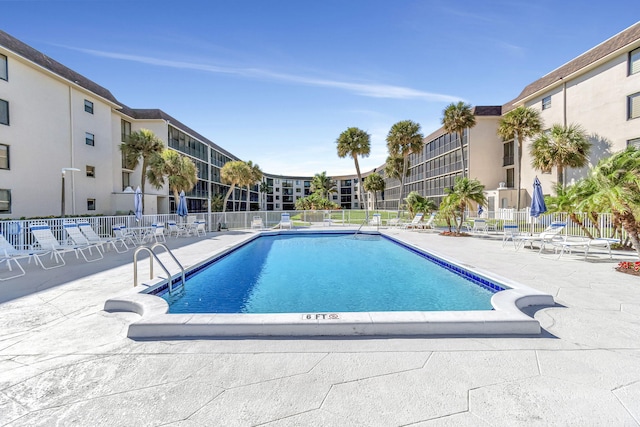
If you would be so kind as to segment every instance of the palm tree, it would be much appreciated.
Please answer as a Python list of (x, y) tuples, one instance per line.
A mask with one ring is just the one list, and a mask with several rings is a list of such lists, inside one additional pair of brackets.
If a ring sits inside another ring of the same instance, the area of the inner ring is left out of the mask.
[[(239, 161), (231, 161), (226, 163), (221, 169), (220, 173), (222, 182), (231, 185), (225, 197), (223, 204), (223, 212), (226, 212), (227, 204), (230, 197), (236, 186), (242, 186), (248, 179), (247, 177), (251, 175), (251, 171), (247, 163), (237, 160)], [(232, 208), (235, 212), (235, 203)]]
[(363, 188), (368, 192), (372, 192), (374, 197), (374, 209), (377, 209), (377, 192), (381, 192), (385, 190), (385, 182), (381, 175), (377, 173), (372, 173), (366, 177), (363, 183)]
[(362, 197), (363, 182), (359, 166), (358, 156), (367, 157), (370, 155), (370, 135), (358, 128), (354, 127), (351, 127), (342, 132), (336, 141), (338, 157), (342, 158), (350, 156), (354, 159), (359, 184), (358, 189), (358, 195), (361, 206), (364, 202), (365, 208), (365, 218), (368, 219), (368, 208)]
[(411, 217), (418, 213), (430, 213), (438, 208), (432, 199), (423, 197), (416, 191), (411, 191), (405, 200), (408, 207)]
[(520, 106), (505, 114), (500, 120), (497, 131), (498, 135), (506, 141), (513, 140), (517, 141), (518, 147), (518, 162), (517, 167), (518, 171), (517, 188), (517, 210), (520, 210), (521, 192), (522, 148), (524, 139), (531, 137), (537, 134), (541, 131), (543, 124), (538, 111), (529, 107)]
[(331, 178), (326, 175), (326, 170), (321, 173), (315, 174), (312, 180), (311, 185), (311, 189), (312, 193), (320, 193), (321, 197), (329, 199), (329, 193), (337, 193), (337, 188), (334, 182)]
[(466, 177), (466, 164), (463, 143), (463, 134), (465, 129), (472, 128), (477, 123), (471, 105), (461, 101), (457, 103), (452, 103), (445, 108), (443, 112), (443, 117), (441, 121), (447, 133), (457, 133), (461, 153), (462, 165), (462, 177)]
[(464, 214), (468, 205), (474, 204), (483, 205), (487, 205), (487, 200), (484, 191), (485, 186), (480, 183), (477, 179), (470, 179), (465, 177), (456, 179), (455, 183), (452, 189), (446, 189), (448, 192), (456, 202), (456, 212), (459, 219), (456, 224), (457, 232), (459, 235), (464, 219)]
[[(125, 163), (129, 169), (135, 169), (142, 158), (141, 177), (141, 189), (144, 195), (146, 182), (148, 163), (151, 158), (154, 154), (159, 154), (164, 148), (164, 143), (151, 131), (147, 129), (141, 129), (141, 130), (131, 133), (125, 142), (119, 146), (123, 154)], [(144, 213), (144, 196), (142, 202)]]
[(164, 184), (165, 176), (168, 181), (170, 191), (172, 192), (177, 206), (180, 191), (190, 192), (198, 182), (198, 171), (194, 162), (189, 158), (171, 149), (164, 149), (161, 154), (157, 154), (153, 155), (149, 162), (149, 168), (147, 175), (149, 182), (157, 188), (161, 188)]
[(420, 132), (420, 125), (410, 120), (405, 120), (397, 123), (392, 126), (386, 138), (388, 151), (391, 158), (401, 157), (403, 161), (402, 171), (399, 178), (401, 182), (398, 209), (398, 216), (400, 212), (400, 203), (403, 199), (404, 185), (405, 178), (407, 174), (408, 164), (408, 158), (410, 154), (420, 153), (424, 146), (424, 137)]
[(252, 161), (248, 161), (246, 165), (250, 168), (250, 172), (244, 184), (246, 185), (247, 189), (247, 200), (246, 211), (250, 211), (250, 187), (261, 181), (263, 176), (263, 173), (258, 164), (253, 164)]
[(582, 128), (576, 124), (572, 124), (567, 127), (559, 124), (554, 124), (550, 130), (539, 135), (530, 146), (530, 153), (532, 157), (532, 167), (539, 170), (548, 171), (554, 166), (557, 168), (557, 182), (559, 186), (564, 187), (564, 170), (566, 167), (577, 168), (585, 167), (588, 163), (591, 145), (586, 134)]
[[(577, 224), (583, 231), (588, 238), (593, 238), (593, 236), (580, 217), (575, 213), (578, 211), (577, 207), (582, 200), (586, 199), (591, 195), (590, 186), (585, 185), (586, 180), (582, 180), (575, 184), (567, 188), (559, 184), (555, 184), (555, 196), (548, 196), (544, 198), (548, 213), (552, 213), (556, 212), (561, 213), (566, 212), (573, 223)], [(596, 217), (594, 217), (592, 212), (588, 217), (598, 231), (600, 233), (599, 225)]]
[(265, 208), (264, 205), (265, 195), (269, 193), (271, 190), (271, 188), (266, 181), (262, 181), (259, 187), (259, 191), (261, 194), (262, 205), (265, 210), (266, 210), (266, 206)]
[(638, 220), (640, 201), (640, 150), (630, 145), (625, 151), (619, 152), (608, 158), (602, 159), (592, 171), (589, 180), (594, 192), (578, 206), (588, 205), (601, 211), (610, 210), (613, 216), (614, 223), (619, 223), (628, 234), (629, 238), (639, 257), (640, 257), (640, 224)]

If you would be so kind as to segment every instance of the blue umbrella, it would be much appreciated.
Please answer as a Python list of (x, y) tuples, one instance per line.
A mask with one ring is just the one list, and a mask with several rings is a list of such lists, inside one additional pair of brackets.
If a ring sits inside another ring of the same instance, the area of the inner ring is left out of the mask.
[(533, 192), (531, 205), (530, 216), (537, 218), (540, 215), (546, 212), (547, 210), (542, 189), (541, 184), (537, 176), (534, 180), (533, 188)]
[(134, 212), (136, 219), (138, 222), (141, 220), (143, 213), (142, 198), (143, 196), (140, 187), (138, 186), (135, 192), (134, 199)]
[(184, 191), (181, 191), (179, 196), (179, 200), (176, 212), (178, 216), (182, 217), (186, 217), (188, 214), (186, 200)]

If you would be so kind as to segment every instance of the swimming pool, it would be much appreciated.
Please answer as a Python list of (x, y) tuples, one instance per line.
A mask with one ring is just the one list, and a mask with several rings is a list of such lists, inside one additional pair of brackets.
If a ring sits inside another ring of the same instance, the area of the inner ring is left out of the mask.
[(460, 275), (448, 266), (435, 263), (428, 257), (380, 235), (356, 235), (350, 234), (294, 234), (262, 236), (246, 244), (191, 276), (177, 292), (164, 292), (162, 296), (169, 304), (169, 313), (291, 313), (316, 312), (423, 311), (492, 310), (491, 296), (502, 288), (495, 284), (486, 284), (467, 276)]
[[(432, 248), (427, 251), (404, 240), (402, 232), (382, 230), (377, 234), (455, 272), (483, 286), (494, 287), (505, 290), (494, 293), (491, 299), (492, 310), (432, 311), (415, 310), (411, 311), (376, 311), (356, 312), (316, 311), (289, 313), (169, 313), (169, 303), (156, 294), (162, 294), (169, 286), (167, 279), (156, 278), (106, 301), (103, 309), (109, 312), (133, 312), (141, 317), (129, 325), (127, 336), (134, 339), (210, 338), (231, 337), (290, 336), (410, 336), (535, 335), (540, 334), (540, 325), (538, 321), (522, 312), (521, 308), (533, 305), (549, 306), (554, 304), (553, 297), (512, 280), (496, 276), (477, 267), (462, 265), (456, 260), (437, 253), (434, 240), (425, 242)], [(245, 244), (262, 236), (305, 234), (305, 231), (287, 231), (264, 231), (257, 233), (242, 233), (241, 239), (221, 236), (210, 240), (205, 246), (216, 248), (210, 257), (189, 267), (185, 273), (187, 277), (193, 277), (213, 263), (234, 253)], [(173, 284), (180, 282), (178, 273), (171, 278)], [(336, 233), (336, 230), (326, 230), (326, 234)], [(308, 235), (318, 233), (309, 229)]]

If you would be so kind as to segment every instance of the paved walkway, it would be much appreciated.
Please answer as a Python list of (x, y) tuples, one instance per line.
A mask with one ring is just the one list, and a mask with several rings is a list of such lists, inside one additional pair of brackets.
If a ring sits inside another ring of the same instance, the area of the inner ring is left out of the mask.
[[(105, 300), (128, 289), (132, 283), (131, 252), (120, 255), (110, 252), (104, 260), (89, 264), (68, 257), (67, 267), (46, 272), (29, 265), (25, 277), (0, 283), (0, 425), (21, 426), (55, 425), (102, 426), (236, 426), (255, 425), (282, 426), (320, 425), (339, 426), (423, 426), (640, 425), (640, 278), (613, 271), (618, 261), (635, 259), (631, 253), (614, 253), (614, 261), (599, 253), (585, 262), (581, 255), (565, 255), (559, 260), (543, 258), (526, 248), (516, 253), (512, 247), (503, 248), (499, 239), (442, 237), (432, 232), (386, 230), (416, 245), (455, 258), (471, 268), (487, 270), (555, 295), (557, 306), (529, 310), (546, 331), (539, 337), (473, 337), (345, 339), (246, 339), (171, 341), (132, 341), (126, 337), (127, 325), (138, 317), (130, 313), (106, 313), (102, 309)], [(170, 240), (169, 245), (188, 266), (247, 236), (242, 231)]]

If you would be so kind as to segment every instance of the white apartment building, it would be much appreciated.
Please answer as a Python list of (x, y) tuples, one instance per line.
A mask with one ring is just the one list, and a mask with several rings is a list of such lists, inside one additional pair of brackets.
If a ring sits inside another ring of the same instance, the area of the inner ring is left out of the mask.
[[(131, 170), (124, 167), (119, 146), (131, 132), (144, 128), (152, 130), (168, 147), (190, 157), (198, 167), (199, 183), (187, 196), (190, 212), (207, 212), (211, 210), (210, 199), (216, 195), (224, 195), (229, 188), (220, 181), (220, 168), (227, 162), (239, 158), (159, 109), (133, 109), (121, 103), (106, 89), (0, 30), (0, 219), (61, 215), (61, 193), (65, 193), (65, 213), (69, 215), (129, 213), (133, 205), (131, 191), (140, 185), (140, 168)], [(404, 195), (414, 190), (439, 201), (465, 167), (468, 177), (479, 179), (485, 185), (490, 202), (489, 210), (515, 207), (518, 146), (514, 141), (501, 141), (496, 132), (500, 117), (517, 106), (524, 105), (540, 110), (546, 129), (553, 124), (579, 123), (588, 133), (593, 144), (591, 163), (630, 144), (640, 145), (640, 21), (524, 88), (518, 97), (501, 106), (478, 106), (474, 108), (477, 124), (463, 135), (466, 165), (462, 165), (457, 135), (447, 134), (442, 127), (426, 136), (423, 153), (410, 156), (410, 174), (406, 180)], [(251, 209), (292, 210), (297, 199), (310, 193), (311, 176), (294, 177), (267, 172), (264, 178), (271, 190), (263, 194), (256, 185), (250, 190), (236, 189), (228, 206), (246, 210), (249, 201)], [(523, 205), (527, 205), (534, 176), (540, 177), (545, 192), (549, 193), (556, 178), (555, 170), (549, 175), (532, 169), (528, 148), (531, 141), (523, 141), (522, 178)], [(355, 175), (334, 177), (339, 192), (330, 196), (342, 209), (361, 209), (365, 207), (358, 197), (358, 183)], [(145, 214), (173, 212), (175, 203), (167, 187), (156, 189), (148, 183), (145, 189)], [(399, 202), (399, 181), (385, 177), (387, 188), (378, 197), (378, 209), (396, 209)], [(584, 175), (585, 170), (568, 170), (564, 173), (568, 183)], [(384, 176), (384, 165), (362, 175), (377, 172)], [(370, 208), (373, 197), (369, 195)]]

